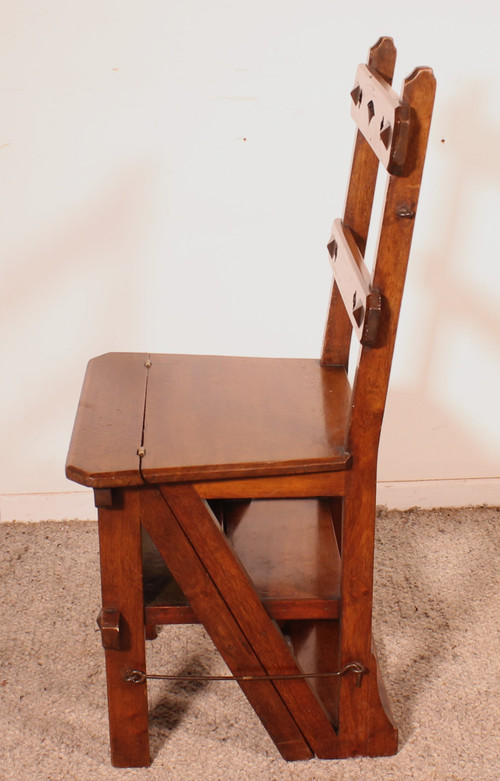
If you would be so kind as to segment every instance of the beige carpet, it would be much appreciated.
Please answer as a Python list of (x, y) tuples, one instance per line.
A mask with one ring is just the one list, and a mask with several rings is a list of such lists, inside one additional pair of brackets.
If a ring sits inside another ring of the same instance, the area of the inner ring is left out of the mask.
[[(231, 683), (187, 684), (160, 682), (150, 686), (150, 698), (153, 763), (150, 769), (116, 770), (109, 765), (102, 649), (94, 621), (99, 607), (98, 559), (95, 523), (0, 524), (1, 647), (0, 652), (0, 777), (1, 781), (92, 781), (96, 779), (244, 781), (383, 779), (498, 781), (500, 777), (500, 736), (499, 572), (500, 512), (492, 508), (466, 508), (459, 510), (380, 512), (377, 535), (375, 624), (379, 653), (392, 706), (400, 731), (400, 750), (394, 758), (284, 763), (237, 686)], [(165, 628), (157, 640), (148, 645), (149, 670), (203, 671), (212, 674), (224, 669), (201, 627)]]

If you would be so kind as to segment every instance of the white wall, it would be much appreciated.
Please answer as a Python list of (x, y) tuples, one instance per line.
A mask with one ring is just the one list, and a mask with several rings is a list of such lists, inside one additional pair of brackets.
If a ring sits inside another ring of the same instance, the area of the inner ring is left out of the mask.
[(500, 211), (500, 116), (498, 26), (500, 14), (491, 0), (462, 5), (423, 0), (417, 6), (394, 0), (348, 4), (325, 0), (210, 0), (41, 0), (3, 0), (0, 29), (0, 131), (1, 395), (0, 508), (3, 519), (92, 515), (91, 495), (64, 478), (64, 461), (85, 364), (89, 357), (112, 349), (313, 357), (319, 354), (330, 283), (325, 245), (332, 218), (342, 211), (353, 133), (349, 116), (349, 95), (356, 66), (381, 34), (393, 36), (399, 51), (397, 83), (418, 64), (433, 66), (438, 82), (437, 101), (380, 458), (380, 500), (399, 507), (414, 504), (500, 503), (498, 400), (500, 396), (498, 215)]

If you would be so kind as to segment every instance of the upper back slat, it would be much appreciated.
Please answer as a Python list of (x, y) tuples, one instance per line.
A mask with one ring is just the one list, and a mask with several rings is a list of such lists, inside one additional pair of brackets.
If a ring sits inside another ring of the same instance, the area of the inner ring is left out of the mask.
[(390, 174), (399, 175), (403, 172), (406, 159), (410, 129), (410, 111), (409, 106), (401, 102), (395, 92), (375, 70), (365, 65), (360, 65), (357, 70), (355, 86), (351, 93), (352, 102), (351, 115), (378, 158)]

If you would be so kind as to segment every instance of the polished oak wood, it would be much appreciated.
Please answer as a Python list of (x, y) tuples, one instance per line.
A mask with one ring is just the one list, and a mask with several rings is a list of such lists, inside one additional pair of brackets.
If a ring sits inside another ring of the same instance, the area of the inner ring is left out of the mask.
[(96, 488), (108, 488), (142, 484), (137, 452), (142, 443), (142, 435), (147, 373), (146, 365), (148, 354), (136, 354), (130, 359), (119, 353), (111, 353), (92, 359), (88, 364), (74, 426), (66, 464), (66, 474), (71, 480)]
[[(285, 629), (290, 639), (294, 654), (301, 669), (319, 673), (329, 673), (340, 669), (340, 621), (303, 620), (290, 622)], [(339, 722), (339, 704), (340, 678), (335, 676), (312, 678), (311, 683), (314, 690), (323, 703), (330, 717), (332, 723), (338, 732)], [(343, 756), (344, 752), (339, 742), (339, 756)]]
[[(224, 539), (220, 531), (214, 524), (200, 499), (196, 500), (189, 488), (172, 488), (145, 490), (142, 494), (143, 520), (145, 526), (179, 585), (188, 598), (194, 610), (210, 635), (233, 675), (268, 675), (268, 667), (249, 642), (246, 634), (219, 586), (199, 556), (196, 545), (188, 536), (168, 503), (167, 497), (175, 507), (177, 501), (187, 501), (194, 513), (190, 519), (211, 537), (216, 534), (216, 548), (221, 559), (216, 566), (221, 574), (225, 573), (225, 563), (230, 562), (232, 576), (236, 576), (236, 581), (231, 581), (232, 599), (249, 598), (255, 602), (252, 587), (242, 574), (243, 584), (239, 583), (239, 575), (224, 544)], [(241, 681), (240, 686), (249, 700), (259, 713), (261, 720), (283, 756), (288, 759), (304, 759), (311, 756), (312, 752), (296, 724), (296, 720), (284, 704), (274, 683), (270, 681)], [(257, 631), (261, 631), (262, 613), (256, 617)], [(266, 613), (265, 622), (272, 626)], [(245, 600), (240, 609), (245, 609)]]
[[(375, 531), (376, 477), (378, 446), (387, 393), (399, 314), (417, 207), (435, 91), (435, 81), (431, 69), (419, 68), (404, 82), (401, 100), (410, 105), (418, 118), (418, 125), (411, 134), (405, 176), (390, 176), (387, 185), (381, 226), (376, 252), (373, 286), (382, 292), (384, 300), (375, 348), (363, 347), (359, 356), (353, 391), (348, 440), (348, 446), (353, 455), (353, 469), (349, 475), (345, 493), (342, 540), (342, 575), (341, 582), (342, 604), (341, 663), (354, 657), (375, 671), (371, 648), (371, 618), (373, 591), (373, 558)], [(369, 754), (374, 751), (389, 752), (397, 748), (397, 734), (389, 716), (383, 717), (383, 707), (377, 715), (379, 748), (375, 748), (377, 741), (369, 737), (372, 733), (371, 721), (375, 718), (373, 708), (351, 679), (342, 681), (340, 694), (341, 732), (346, 749)], [(372, 682), (371, 691), (377, 692)], [(365, 737), (360, 741), (361, 731)]]
[(101, 508), (99, 512), (99, 534), (102, 600), (103, 612), (111, 611), (119, 616), (119, 635), (111, 646), (105, 649), (111, 756), (112, 764), (117, 767), (140, 767), (150, 763), (148, 732), (148, 709), (146, 685), (134, 687), (124, 681), (124, 673), (130, 669), (144, 669), (145, 663), (143, 616), (144, 606), (141, 567), (140, 491), (129, 491), (115, 493), (115, 502), (113, 508)]
[[(201, 622), (234, 675), (248, 677), (239, 684), (284, 758), (383, 756), (397, 751), (398, 733), (392, 719), (373, 646), (372, 631), (373, 569), (378, 448), (403, 290), (417, 208), (435, 92), (433, 71), (419, 67), (405, 80), (400, 96), (391, 87), (397, 52), (391, 39), (382, 37), (370, 51), (367, 62), (358, 69), (352, 96), (352, 114), (357, 124), (351, 170), (343, 218), (335, 221), (329, 248), (334, 277), (321, 360), (277, 359), (125, 353), (104, 355), (89, 362), (67, 460), (67, 477), (94, 489), (99, 516), (102, 593), (101, 629), (106, 658), (112, 762), (119, 766), (141, 766), (149, 763), (146, 686), (127, 682), (127, 669), (145, 670), (145, 637), (154, 638), (156, 624)], [(373, 265), (365, 257), (379, 167), (387, 180)], [(352, 388), (347, 375), (352, 339), (359, 343)], [(362, 666), (363, 674), (332, 675), (354, 662)], [(312, 673), (329, 673), (328, 677), (297, 677)]]
[[(340, 594), (340, 559), (328, 500), (300, 499), (243, 502), (230, 504), (224, 515), (224, 527), (228, 538), (243, 565), (248, 572), (261, 599), (263, 598), (324, 603), (327, 610), (331, 601), (338, 601)], [(303, 617), (307, 617), (307, 609), (305, 605)]]
[[(159, 491), (179, 521), (219, 592), (222, 596), (268, 674), (277, 676), (288, 675), (293, 676), (301, 673), (283, 637), (263, 606), (247, 573), (233, 553), (218, 524), (192, 486), (166, 485), (159, 487)], [(315, 696), (308, 680), (290, 678), (285, 680), (274, 680), (274, 685), (296, 721), (313, 752), (319, 757), (328, 758), (335, 755), (338, 747), (336, 736), (322, 704)], [(179, 584), (185, 593), (184, 585)]]
[[(349, 454), (345, 447), (351, 390), (345, 371), (338, 367), (322, 367), (317, 360), (238, 358), (183, 355), (123, 354), (109, 354), (90, 362), (68, 460), (67, 475), (93, 488), (151, 483), (209, 479), (307, 473), (345, 469), (349, 462)], [(133, 405), (129, 398), (129, 382), (112, 382), (128, 375), (133, 378), (142, 395), (135, 391)]]
[[(303, 499), (299, 500), (283, 500), (227, 502), (224, 508), (224, 530), (233, 549), (249, 576), (261, 602), (274, 620), (285, 621), (297, 619), (335, 619), (339, 617), (340, 586), (340, 557), (332, 517), (330, 500)], [(150, 600), (146, 607), (147, 624), (180, 623), (197, 622), (197, 617), (184, 594), (160, 562), (145, 561), (144, 576), (149, 584)], [(156, 575), (149, 575), (156, 565)]]
[[(343, 496), (345, 491), (346, 471), (327, 471), (318, 473), (301, 473), (301, 474), (251, 478), (241, 478), (236, 481), (230, 480), (192, 481), (200, 496), (207, 499), (237, 499), (243, 496), (257, 499), (268, 498), (301, 498), (313, 496), (319, 497), (326, 496)], [(349, 469), (350, 461), (345, 466)]]

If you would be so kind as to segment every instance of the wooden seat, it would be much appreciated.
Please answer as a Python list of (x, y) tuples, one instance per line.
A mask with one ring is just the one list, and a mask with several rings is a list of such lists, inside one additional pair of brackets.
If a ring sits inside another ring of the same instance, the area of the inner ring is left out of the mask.
[[(396, 54), (391, 38), (382, 38), (370, 51), (368, 62), (358, 68), (351, 96), (351, 113), (358, 126), (344, 216), (334, 222), (328, 248), (334, 279), (322, 356), (317, 360), (111, 353), (89, 361), (67, 460), (67, 477), (93, 489), (99, 517), (102, 601), (99, 625), (105, 650), (112, 763), (117, 766), (141, 766), (149, 764), (147, 675), (172, 675), (172, 671), (146, 671), (145, 637), (154, 638), (157, 624), (202, 623), (285, 760), (391, 754), (397, 750), (397, 731), (391, 718), (372, 645), (371, 621), (377, 454), (393, 350), (433, 106), (435, 83), (431, 69), (418, 67), (404, 83), (400, 98), (391, 88)], [(379, 165), (387, 171), (387, 183), (372, 274), (364, 258)], [(352, 388), (347, 373), (352, 337), (360, 343)]]
[[(324, 367), (314, 360), (240, 358), (180, 355), (122, 354), (104, 355), (90, 362), (86, 382), (89, 392), (99, 395), (94, 404), (80, 405), (68, 462), (68, 476), (93, 487), (106, 487), (112, 474), (115, 486), (122, 485), (212, 479), (223, 477), (247, 477), (344, 469), (350, 458), (345, 446), (350, 397), (350, 387), (344, 367)], [(101, 422), (103, 416), (121, 435), (112, 441)], [(116, 377), (128, 378), (123, 384), (116, 384)], [(135, 384), (132, 392), (129, 387), (130, 377)], [(142, 454), (139, 462), (136, 454), (140, 447)]]

